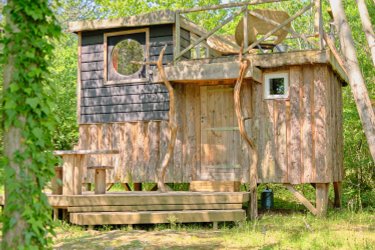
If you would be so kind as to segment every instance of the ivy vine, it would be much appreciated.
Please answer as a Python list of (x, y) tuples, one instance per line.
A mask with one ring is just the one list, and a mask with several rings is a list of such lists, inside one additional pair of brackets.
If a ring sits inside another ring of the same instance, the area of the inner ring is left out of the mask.
[[(53, 85), (48, 78), (49, 72), (48, 68), (53, 49), (52, 41), (59, 36), (61, 31), (54, 15), (48, 5), (49, 0), (9, 0), (3, 10), (3, 15), (6, 19), (2, 41), (3, 46), (4, 82), (2, 101), (2, 111), (5, 149), (1, 163), (4, 170), (4, 181), (6, 202), (2, 218), (3, 224), (3, 240), (2, 245), (3, 249), (13, 249), (16, 245), (17, 249), (38, 249), (49, 248), (53, 231), (50, 207), (46, 196), (42, 191), (53, 175), (54, 165), (56, 161), (51, 152), (52, 146), (51, 134), (54, 129), (56, 121), (51, 111), (53, 100)], [(8, 149), (13, 142), (5, 137), (13, 132), (17, 130), (21, 138), (14, 151)]]

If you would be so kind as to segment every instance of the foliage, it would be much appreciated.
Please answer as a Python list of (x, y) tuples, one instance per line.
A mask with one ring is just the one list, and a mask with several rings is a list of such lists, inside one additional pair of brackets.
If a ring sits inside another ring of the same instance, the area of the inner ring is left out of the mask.
[(78, 137), (77, 114), (76, 116), (77, 106), (76, 90), (77, 74), (77, 37), (73, 34), (64, 33), (59, 40), (54, 43), (55, 47), (52, 60), (50, 69), (51, 73), (51, 81), (55, 83), (55, 90), (53, 112), (56, 116), (58, 120), (58, 124), (53, 133), (53, 140), (54, 148), (63, 150), (72, 149), (73, 145), (77, 143)]
[(212, 223), (181, 224), (177, 223), (176, 227), (171, 230), (171, 225), (160, 225), (152, 226), (148, 225), (138, 226), (132, 231), (125, 227), (119, 227), (113, 226), (110, 231), (105, 227), (97, 227), (93, 230), (86, 230), (63, 224), (56, 229), (57, 233), (54, 247), (60, 249), (80, 248), (83, 244), (87, 249), (195, 249), (318, 249), (373, 249), (375, 242), (373, 229), (375, 221), (374, 215), (368, 212), (354, 213), (344, 210), (342, 211), (329, 211), (329, 219), (319, 219), (309, 214), (299, 213), (287, 213), (280, 211), (261, 212), (261, 219), (252, 222), (234, 223), (219, 223), (219, 230), (212, 230)]
[[(2, 109), (4, 135), (12, 130), (21, 131), (21, 145), (16, 145), (18, 149), (13, 154), (3, 158), (1, 162), (2, 167), (5, 171), (5, 177), (6, 203), (3, 216), (3, 234), (5, 238), (9, 232), (16, 236), (11, 238), (15, 241), (10, 243), (3, 239), (3, 249), (9, 249), (8, 243), (21, 249), (41, 249), (47, 247), (51, 242), (50, 233), (53, 233), (50, 208), (45, 195), (42, 191), (46, 184), (52, 176), (55, 160), (51, 152), (52, 147), (51, 134), (54, 130), (55, 122), (51, 107), (54, 87), (49, 80), (48, 62), (53, 49), (51, 41), (60, 34), (60, 29), (52, 12), (48, 6), (48, 1), (42, 0), (24, 1), (14, 0), (7, 3), (3, 10), (3, 14), (6, 18), (5, 33), (2, 42), (4, 46), (3, 52), (4, 72), (8, 70), (8, 85), (4, 86), (2, 101)], [(26, 230), (22, 232), (13, 231), (19, 222), (25, 223)], [(22, 218), (14, 217), (18, 213)]]

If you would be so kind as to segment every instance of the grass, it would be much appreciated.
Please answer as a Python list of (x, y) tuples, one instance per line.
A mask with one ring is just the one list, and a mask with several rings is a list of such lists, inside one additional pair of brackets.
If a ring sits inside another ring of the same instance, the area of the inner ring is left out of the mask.
[(84, 228), (62, 224), (57, 227), (57, 234), (54, 248), (59, 249), (375, 249), (375, 215), (370, 212), (353, 213), (345, 210), (337, 211), (331, 210), (327, 219), (319, 219), (309, 214), (301, 213), (293, 213), (289, 214), (272, 212), (262, 214), (259, 220), (252, 222), (219, 224), (219, 230), (212, 230), (209, 224), (192, 224), (174, 225), (172, 229), (170, 225), (146, 226), (137, 226), (134, 230), (130, 230), (126, 227), (98, 227), (94, 230), (85, 230)]

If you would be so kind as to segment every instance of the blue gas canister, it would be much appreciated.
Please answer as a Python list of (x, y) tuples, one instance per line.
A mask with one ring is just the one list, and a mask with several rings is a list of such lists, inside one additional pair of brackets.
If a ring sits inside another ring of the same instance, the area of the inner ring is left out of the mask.
[(274, 199), (272, 190), (267, 187), (261, 194), (261, 204), (263, 209), (269, 209), (273, 208), (274, 204)]

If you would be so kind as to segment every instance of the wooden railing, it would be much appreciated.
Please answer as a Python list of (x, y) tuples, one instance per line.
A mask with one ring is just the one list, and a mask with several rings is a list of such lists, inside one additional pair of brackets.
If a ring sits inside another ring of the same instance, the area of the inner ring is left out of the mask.
[[(249, 53), (249, 51), (255, 48), (260, 48), (260, 44), (265, 41), (280, 30), (284, 30), (291, 34), (287, 39), (301, 39), (312, 48), (318, 48), (323, 49), (325, 44), (324, 40), (323, 21), (321, 9), (321, 0), (316, 0), (302, 8), (283, 22), (279, 23), (258, 13), (248, 9), (249, 5), (254, 5), (267, 3), (282, 2), (286, 0), (254, 0), (252, 1), (223, 4), (204, 7), (197, 7), (176, 11), (176, 40), (174, 46), (174, 61), (179, 60), (183, 55), (205, 43), (208, 39), (229, 23), (236, 19), (237, 16), (243, 15), (244, 22), (243, 29), (244, 38), (243, 47), (243, 54)], [(233, 8), (237, 8), (241, 7), (210, 31), (208, 31), (197, 25), (182, 15), (189, 14), (187, 13)], [(297, 33), (293, 28), (287, 26), (293, 21), (314, 7), (315, 12), (314, 21), (314, 35), (301, 34)], [(248, 45), (248, 22), (249, 14), (275, 27), (264, 35), (252, 43)], [(190, 30), (191, 34), (195, 35), (196, 39), (192, 39), (189, 46), (185, 48), (181, 51), (181, 30), (188, 22), (190, 26), (193, 25), (194, 31)], [(222, 39), (221, 42), (225, 43), (239, 50), (240, 46), (226, 39)], [(319, 43), (308, 39), (312, 37), (319, 37)]]

